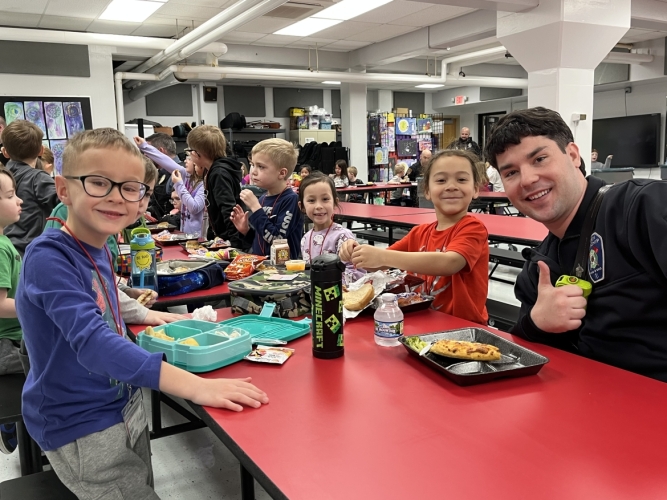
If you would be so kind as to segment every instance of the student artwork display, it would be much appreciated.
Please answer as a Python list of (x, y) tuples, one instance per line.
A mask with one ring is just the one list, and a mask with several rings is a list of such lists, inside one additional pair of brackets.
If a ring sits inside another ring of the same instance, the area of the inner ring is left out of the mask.
[(386, 165), (388, 162), (389, 153), (387, 148), (375, 148), (374, 161), (375, 165)]
[(418, 146), (420, 152), (428, 149), (429, 150), (433, 150), (431, 138), (421, 138), (420, 137)]
[(368, 143), (372, 146), (376, 146), (381, 144), (380, 139), (380, 126), (378, 117), (371, 117), (368, 121)]
[(431, 133), (432, 129), (432, 122), (430, 118), (425, 118), (427, 119), (417, 119), (417, 133)]
[(42, 131), (44, 135), (42, 143), (44, 147), (48, 147), (53, 151), (55, 172), (61, 175), (62, 167), (62, 155), (68, 139), (80, 132), (87, 129), (92, 129), (90, 98), (54, 97), (45, 98), (35, 97), (9, 97), (1, 96), (0, 101), (0, 109), (4, 114), (5, 119), (8, 124), (17, 119), (25, 119), (37, 125)]
[(391, 152), (395, 152), (396, 148), (396, 142), (395, 129), (392, 125), (387, 128), (387, 143), (388, 151)]
[(396, 118), (396, 125), (395, 129), (396, 131), (396, 135), (414, 135), (416, 132), (416, 118)]
[(409, 139), (397, 140), (398, 156), (417, 156), (418, 143), (416, 139)]

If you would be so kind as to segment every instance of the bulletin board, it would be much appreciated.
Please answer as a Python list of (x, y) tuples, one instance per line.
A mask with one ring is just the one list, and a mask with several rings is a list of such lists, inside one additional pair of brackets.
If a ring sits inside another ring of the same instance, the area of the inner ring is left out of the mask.
[(8, 124), (18, 119), (25, 119), (32, 122), (38, 126), (44, 134), (43, 145), (50, 148), (53, 153), (56, 174), (62, 174), (62, 156), (67, 140), (79, 132), (92, 129), (92, 119), (90, 99), (86, 97), (46, 97), (0, 96), (0, 113), (5, 119)]

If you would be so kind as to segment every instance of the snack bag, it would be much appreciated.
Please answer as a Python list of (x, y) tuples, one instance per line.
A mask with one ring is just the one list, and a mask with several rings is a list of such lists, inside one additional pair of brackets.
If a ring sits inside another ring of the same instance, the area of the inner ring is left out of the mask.
[(257, 348), (245, 357), (245, 360), (263, 363), (278, 364), (283, 364), (293, 355), (294, 349), (279, 347), (275, 347), (258, 345)]
[(247, 255), (237, 255), (225, 270), (228, 280), (231, 281), (242, 279), (247, 277), (253, 274), (261, 261), (266, 260), (267, 256), (260, 256), (245, 254)]

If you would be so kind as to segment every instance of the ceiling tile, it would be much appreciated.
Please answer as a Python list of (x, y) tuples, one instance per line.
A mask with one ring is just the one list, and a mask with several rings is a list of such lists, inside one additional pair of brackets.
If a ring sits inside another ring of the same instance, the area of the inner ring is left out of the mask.
[(401, 26), (387, 24), (369, 29), (346, 38), (346, 40), (360, 41), (375, 42), (379, 42), (418, 29), (418, 28), (411, 26)]
[(379, 26), (379, 23), (374, 23), (350, 21), (345, 21), (337, 25), (322, 31), (315, 33), (319, 37), (341, 40), (375, 27)]
[(138, 28), (138, 23), (132, 23), (112, 21), (104, 21), (96, 20), (91, 23), (87, 30), (88, 32), (110, 34), (125, 35), (129, 35)]
[(348, 51), (360, 48), (365, 46), (370, 45), (370, 42), (357, 41), (341, 40), (325, 46), (324, 48), (325, 50)]
[[(32, 0), (28, 1), (24, 0), (0, 0), (0, 11), (4, 11), (16, 13), (39, 14), (43, 13), (47, 5), (49, 0)], [(9, 24), (5, 22), (4, 12), (0, 12), (0, 19), (3, 24)]]
[(254, 42), (253, 45), (278, 46), (285, 46), (299, 39), (300, 37), (287, 36), (283, 35), (272, 35), (267, 35)]
[(94, 19), (101, 15), (109, 4), (109, 0), (87, 0), (83, 2), (80, 0), (50, 0), (44, 13), (47, 15), (62, 16)]
[[(155, 24), (170, 25), (175, 27), (177, 23), (176, 19), (172, 16), (164, 16), (153, 14), (142, 23), (145, 24)], [(178, 25), (181, 27), (187, 27), (191, 26), (191, 21), (185, 20), (178, 20)]]
[(460, 16), (474, 10), (474, 9), (453, 6), (435, 5), (428, 8), (393, 21), (389, 24), (400, 25), (405, 25), (419, 27), (429, 26), (446, 20)]
[(155, 24), (143, 24), (130, 34), (137, 36), (158, 37), (166, 37), (170, 38), (176, 36), (176, 28), (175, 24), (171, 26), (167, 25)]
[(87, 27), (91, 24), (92, 20), (90, 19), (68, 17), (56, 16), (51, 16), (43, 15), (39, 24), (39, 28), (76, 31), (86, 31)]
[(269, 17), (264, 16), (247, 23), (241, 26), (239, 30), (246, 32), (258, 33), (271, 34), (285, 27), (295, 23), (295, 20)]
[(0, 12), (0, 22), (2, 25), (14, 27), (37, 27), (41, 17), (41, 14), (30, 14), (11, 12)]
[(315, 37), (304, 37), (299, 39), (293, 43), (289, 46), (293, 46), (296, 44), (300, 44), (304, 46), (309, 46), (316, 47), (314, 46), (322, 47), (329, 44), (333, 43), (337, 41), (336, 39), (331, 39)]
[(224, 43), (251, 43), (260, 39), (266, 35), (259, 33), (252, 33), (237, 31), (235, 31), (224, 35), (217, 41)]
[(193, 5), (194, 2), (183, 4), (169, 2), (160, 7), (155, 13), (161, 16), (177, 17), (185, 19), (208, 20), (221, 12), (223, 9)]
[(225, 0), (169, 0), (169, 3), (174, 4), (184, 4), (198, 6), (214, 8), (219, 9), (224, 8), (234, 3), (233, 1)]
[(394, 0), (394, 1), (371, 11), (360, 16), (355, 17), (354, 20), (360, 22), (388, 23), (420, 11), (429, 8), (431, 4), (420, 2), (416, 2), (401, 0)]

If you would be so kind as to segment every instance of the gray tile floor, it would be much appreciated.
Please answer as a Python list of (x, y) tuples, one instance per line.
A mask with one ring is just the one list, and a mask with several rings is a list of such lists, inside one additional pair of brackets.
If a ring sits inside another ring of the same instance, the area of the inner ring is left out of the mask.
[[(153, 441), (152, 445), (156, 492), (164, 499), (179, 500), (240, 499), (240, 477), (239, 464), (232, 454), (215, 436), (208, 428)], [(512, 286), (491, 280), (489, 284), (489, 298), (517, 305)], [(0, 482), (20, 475), (18, 453), (7, 456), (0, 454)], [(182, 422), (182, 417), (163, 405), (163, 421), (165, 426)], [(634, 177), (660, 179), (660, 170), (657, 168), (636, 170)], [(514, 280), (519, 270), (500, 266), (496, 272), (497, 277)], [(269, 495), (256, 483), (256, 499), (261, 500), (270, 499)]]

